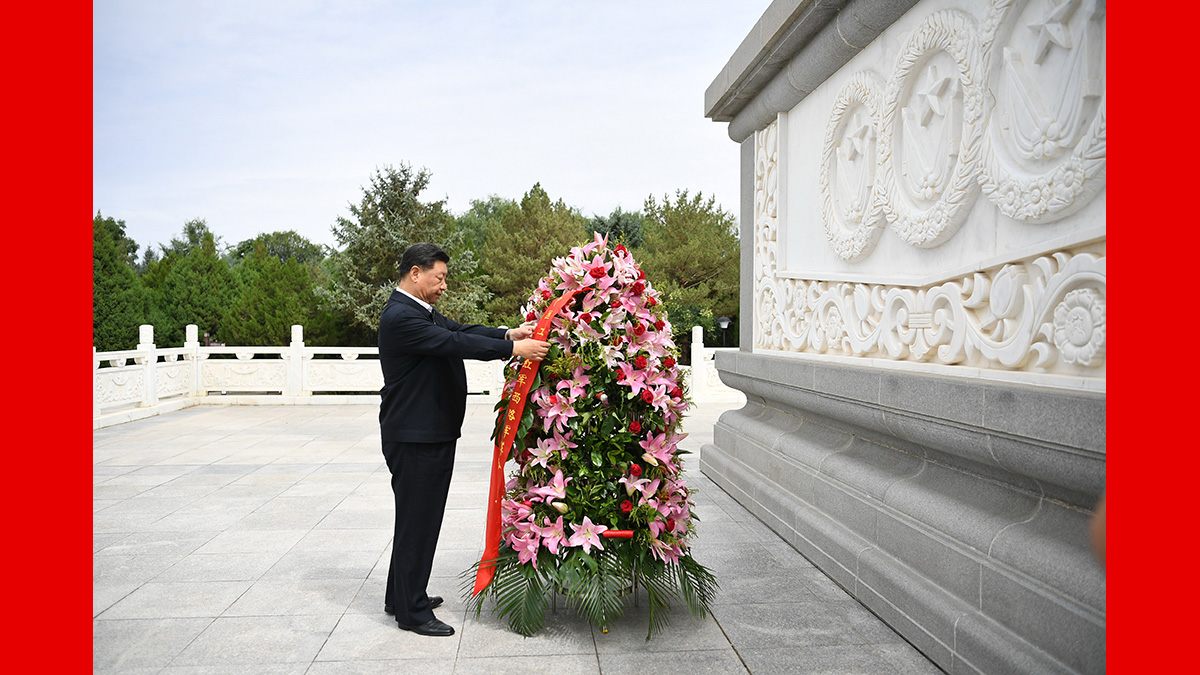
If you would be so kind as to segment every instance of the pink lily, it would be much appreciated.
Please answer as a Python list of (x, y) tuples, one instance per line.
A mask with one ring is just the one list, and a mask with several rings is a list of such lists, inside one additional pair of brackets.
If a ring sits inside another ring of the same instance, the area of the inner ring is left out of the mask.
[(541, 487), (537, 487), (530, 490), (530, 494), (541, 496), (548, 501), (552, 499), (563, 499), (566, 495), (565, 490), (566, 484), (570, 482), (574, 478), (565, 478), (560, 468), (556, 472), (549, 485)]
[(601, 539), (601, 534), (609, 528), (603, 525), (595, 524), (590, 521), (590, 517), (585, 516), (582, 525), (571, 524), (574, 532), (568, 542), (570, 546), (583, 546), (585, 553), (590, 553), (591, 546), (595, 546), (599, 551), (604, 549)]
[(518, 553), (518, 559), (521, 564), (532, 562), (535, 570), (537, 566), (537, 554), (539, 547), (539, 540), (536, 535), (532, 535), (513, 539), (510, 544)]
[(564, 529), (563, 517), (561, 515), (552, 523), (548, 517), (544, 518), (544, 525), (539, 529), (543, 544), (551, 554), (557, 555), (560, 544), (566, 545), (567, 539)]

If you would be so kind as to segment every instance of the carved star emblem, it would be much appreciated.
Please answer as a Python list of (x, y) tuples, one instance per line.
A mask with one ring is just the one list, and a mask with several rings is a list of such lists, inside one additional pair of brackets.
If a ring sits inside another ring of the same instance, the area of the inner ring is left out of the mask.
[(944, 118), (947, 109), (946, 102), (943, 97), (950, 87), (951, 80), (948, 76), (938, 77), (938, 70), (936, 65), (927, 70), (929, 84), (917, 94), (919, 111), (918, 118), (921, 127), (927, 126), (934, 114)]
[(1072, 49), (1072, 41), (1067, 24), (1077, 4), (1077, 0), (1063, 0), (1059, 2), (1049, 2), (1045, 16), (1040, 21), (1029, 24), (1028, 28), (1037, 34), (1037, 44), (1034, 58), (1034, 62), (1040, 65), (1050, 50), (1052, 45), (1056, 45), (1064, 49)]
[(852, 161), (865, 154), (868, 144), (872, 141), (873, 131), (872, 125), (863, 121), (860, 114), (856, 113), (851, 119), (851, 127), (855, 129), (852, 133), (845, 137), (842, 143), (843, 154), (846, 159)]

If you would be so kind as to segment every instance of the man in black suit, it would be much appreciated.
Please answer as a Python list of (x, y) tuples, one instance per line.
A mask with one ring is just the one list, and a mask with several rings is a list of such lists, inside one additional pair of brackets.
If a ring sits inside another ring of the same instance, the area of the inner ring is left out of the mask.
[(481, 360), (504, 359), (514, 356), (540, 361), (547, 353), (548, 343), (530, 339), (533, 329), (528, 326), (508, 330), (455, 323), (432, 308), (446, 288), (448, 255), (434, 243), (416, 243), (402, 253), (400, 286), (392, 293), (379, 321), (379, 354), (384, 380), (380, 413), (383, 453), (390, 472), (396, 512), (393, 547), (385, 597), (385, 611), (394, 615), (399, 627), (422, 635), (450, 636), (455, 630), (435, 617), (432, 610), (443, 602), (426, 591), (451, 479), (456, 443), (465, 414), (466, 388), (464, 358)]

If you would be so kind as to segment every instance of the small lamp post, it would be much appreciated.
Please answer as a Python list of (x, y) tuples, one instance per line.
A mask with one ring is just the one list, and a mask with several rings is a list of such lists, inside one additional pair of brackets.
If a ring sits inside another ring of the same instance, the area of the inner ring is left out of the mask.
[(731, 318), (724, 316), (717, 318), (718, 325), (722, 331), (722, 347), (726, 347), (726, 330), (731, 323)]

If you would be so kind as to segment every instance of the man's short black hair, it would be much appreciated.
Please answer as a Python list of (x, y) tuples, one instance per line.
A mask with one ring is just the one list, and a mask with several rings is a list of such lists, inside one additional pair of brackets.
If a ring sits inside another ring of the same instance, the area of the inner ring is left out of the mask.
[(427, 242), (419, 242), (411, 245), (403, 252), (400, 264), (401, 277), (407, 275), (414, 265), (423, 270), (430, 270), (434, 265), (435, 261), (441, 261), (448, 264), (450, 259), (447, 253), (438, 245)]

